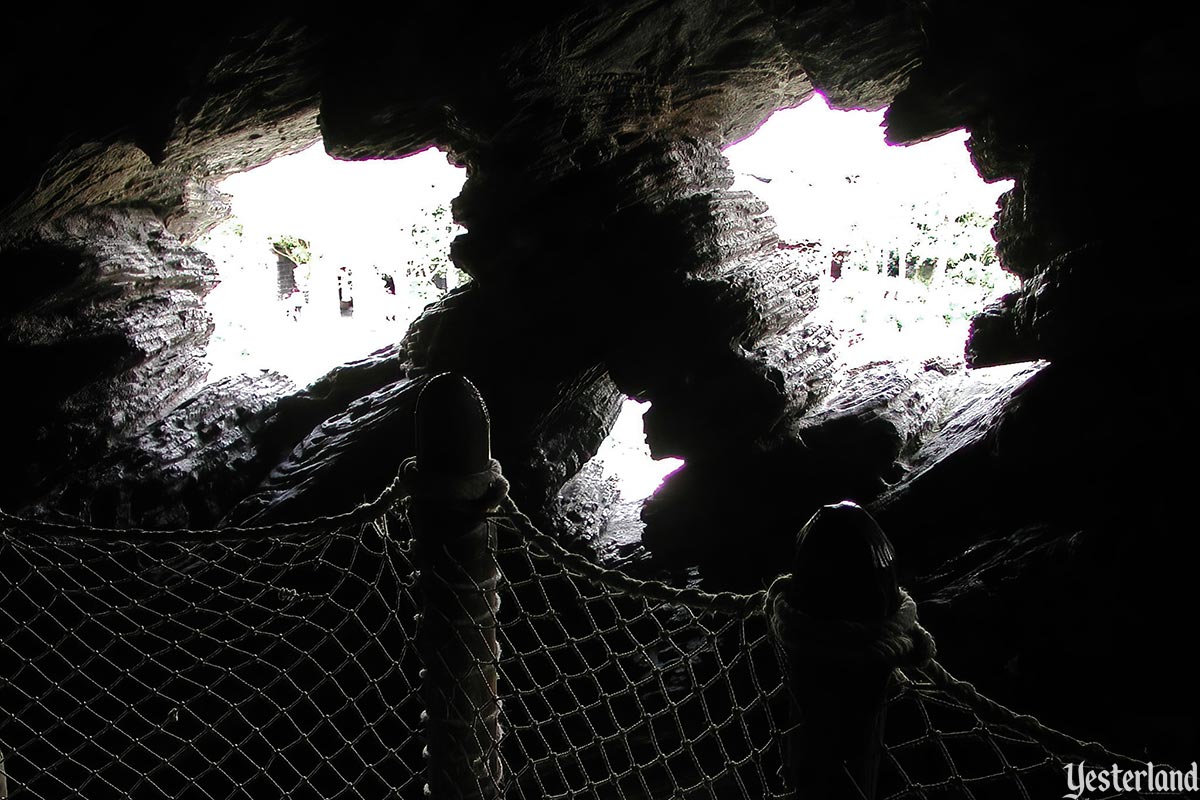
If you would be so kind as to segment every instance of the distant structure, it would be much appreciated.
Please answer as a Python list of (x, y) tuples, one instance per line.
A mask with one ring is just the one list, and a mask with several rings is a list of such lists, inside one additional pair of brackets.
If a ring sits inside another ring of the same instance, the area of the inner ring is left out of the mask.
[(299, 290), (295, 274), (296, 264), (289, 258), (272, 249), (276, 256), (277, 284), (277, 299), (283, 300)]
[(346, 317), (353, 316), (354, 307), (352, 273), (351, 269), (345, 265), (339, 268), (337, 281), (338, 291), (339, 308), (341, 316)]

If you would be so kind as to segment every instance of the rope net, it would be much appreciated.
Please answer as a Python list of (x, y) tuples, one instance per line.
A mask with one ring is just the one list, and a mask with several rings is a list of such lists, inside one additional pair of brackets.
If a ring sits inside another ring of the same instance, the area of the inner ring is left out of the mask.
[(249, 541), (162, 543), (102, 540), (25, 532), (0, 538), (0, 743), (10, 797), (383, 798), (396, 791), (419, 796), (421, 766), (416, 652), (412, 651), (414, 574), (408, 542), (393, 537), (382, 519), (347, 529)]
[(1031, 733), (1017, 730), (998, 720), (989, 720), (923, 674), (913, 679), (900, 672), (888, 702), (884, 752), (880, 768), (878, 797), (882, 800), (905, 798), (1025, 798), (1063, 797), (1066, 787), (1064, 765), (1087, 758), (1067, 748), (1056, 752)]
[[(788, 736), (801, 724), (786, 680), (787, 658), (805, 650), (805, 641), (782, 643), (770, 634), (768, 591), (748, 595), (716, 594), (631, 578), (563, 548), (509, 504), (498, 516), (493, 558), (503, 576), (495, 615), (501, 707), (499, 740), (481, 735), (473, 751), (495, 761), (470, 796), (525, 798), (754, 798), (794, 796), (787, 772)], [(1066, 791), (1065, 767), (1082, 762), (1098, 767), (1146, 768), (1144, 764), (1053, 730), (993, 702), (934, 662), (896, 670), (886, 700), (886, 720), (876, 796), (879, 800), (961, 798), (972, 800), (1059, 797)], [(1130, 791), (1122, 797), (1150, 796)]]
[(788, 797), (782, 777), (782, 745), (788, 725), (788, 699), (782, 678), (782, 666), (762, 614), (731, 614), (707, 603), (675, 603), (594, 580), (525, 537), (517, 526), (505, 523), (498, 531), (496, 556), (506, 578), (499, 610), (500, 672), (505, 690), (501, 715), (503, 759), (509, 798)]
[[(790, 798), (788, 743), (798, 716), (786, 682), (787, 658), (805, 643), (780, 647), (764, 609), (766, 595), (709, 594), (606, 570), (541, 533), (511, 505), (490, 517), (487, 556), (500, 580), (426, 567), (405, 514), (304, 532), (301, 526), (240, 540), (168, 542), (7, 529), (0, 535), (0, 744), (10, 797), (347, 798), (421, 797), (431, 764), (422, 753), (432, 722), (462, 728), (453, 739), (470, 778), (451, 796), (489, 798)], [(998, 706), (933, 663), (896, 672), (888, 697), (877, 798), (1027, 798), (1063, 796), (1067, 764), (1138, 766), (1129, 760), (1051, 730)], [(421, 592), (436, 584), (460, 597), (463, 614), (446, 626), (454, 640), (419, 658), (421, 636), (455, 615), (419, 618)], [(452, 652), (469, 656), (457, 669), (495, 687), (501, 702), (421, 675), (450, 663)]]

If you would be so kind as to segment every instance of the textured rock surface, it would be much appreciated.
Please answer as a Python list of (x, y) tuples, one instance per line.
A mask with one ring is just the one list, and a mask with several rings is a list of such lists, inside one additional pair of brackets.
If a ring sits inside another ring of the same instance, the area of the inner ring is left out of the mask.
[[(997, 437), (1007, 415), (1016, 413), (1022, 394), (1027, 391), (1040, 365), (1030, 365), (983, 375), (966, 384), (964, 396), (946, 413), (939, 428), (908, 455), (905, 473), (874, 501), (871, 508), (899, 544), (897, 549), (906, 559), (930, 566), (942, 557), (972, 545), (969, 531), (991, 516), (1004, 511), (1004, 493), (1014, 487), (999, 486), (985, 465), (998, 454)], [(983, 503), (985, 494), (992, 502)], [(972, 524), (963, 524), (970, 517)]]
[[(550, 15), (520, 15), (500, 9), (476, 9), (457, 26), (446, 26), (439, 9), (404, 9), (391, 27), (381, 18), (372, 32), (345, 20), (330, 33), (330, 71), (322, 90), (322, 129), (330, 151), (343, 158), (407, 154), (434, 140), (447, 145), (473, 166), (508, 150), (544, 178), (603, 161), (664, 134), (728, 143), (751, 133), (773, 109), (799, 103), (812, 92), (803, 70), (771, 34), (771, 19), (752, 3), (672, 0), (641, 0), (618, 7), (582, 2), (562, 4)], [(394, 79), (414, 72), (426, 79), (423, 84)], [(389, 79), (380, 81), (381, 64)]]
[[(909, 569), (924, 572), (983, 537), (1042, 522), (1070, 528), (1118, 531), (1122, 526), (1167, 528), (1185, 525), (1175, 499), (1186, 496), (1193, 478), (1188, 471), (1171, 469), (1165, 460), (1188, 448), (1189, 426), (1181, 417), (1158, 414), (1158, 404), (1179, 379), (1167, 373), (1147, 372), (1106, 405), (1090, 383), (1091, 368), (1052, 364), (1031, 377), (1018, 373), (986, 395), (980, 395), (914, 456), (915, 469), (875, 503), (874, 512), (893, 535)], [(1182, 553), (1192, 546), (1186, 537), (1178, 541)], [(1155, 418), (1153, 425), (1134, 421)]]
[(54, 515), (102, 526), (160, 528), (211, 528), (225, 514), (231, 501), (246, 494), (266, 473), (270, 451), (258, 435), (274, 410), (280, 397), (295, 390), (290, 380), (276, 373), (265, 372), (258, 375), (230, 378), (211, 384), (175, 408), (170, 414), (125, 440), (97, 464), (80, 474), (72, 475), (42, 501), (40, 511), (43, 516)]
[[(186, 238), (219, 219), (220, 203), (211, 190), (215, 180), (307, 146), (318, 138), (315, 58), (320, 40), (299, 21), (273, 19), (266, 9), (234, 15), (210, 15), (185, 27), (159, 14), (125, 15), (90, 6), (64, 15), (57, 9), (34, 10), (23, 21), (28, 37), (16, 37), (3, 62), (8, 111), (23, 124), (4, 125), (2, 145), (20, 171), (0, 187), (0, 225), (15, 231), (88, 208), (132, 204), (153, 209), (173, 232)], [(44, 48), (46, 30), (56, 31), (52, 58)]]
[[(464, 374), (478, 385), (493, 416), (492, 445), (514, 487), (513, 494), (534, 512), (542, 508), (552, 493), (592, 455), (610, 429), (619, 406), (619, 396), (602, 369), (593, 364), (561, 372), (540, 357), (542, 348), (561, 346), (507, 319), (497, 317), (476, 286), (468, 285), (434, 306), (415, 322), (404, 344), (343, 368), (295, 397), (282, 400), (269, 428), (280, 442), (288, 439), (279, 432), (285, 424), (292, 435), (303, 429), (295, 449), (281, 459), (259, 487), (230, 514), (227, 521), (241, 523), (304, 518), (345, 509), (376, 496), (395, 477), (402, 461), (413, 454), (413, 417), (415, 399), (426, 377), (448, 370)], [(321, 422), (310, 433), (302, 426)]]
[[(655, 501), (657, 528), (685, 559), (716, 551), (748, 580), (760, 580), (765, 555), (823, 494), (869, 494), (898, 479), (875, 504), (912, 575), (944, 574), (940, 626), (972, 636), (958, 616), (998, 612), (1014, 595), (951, 591), (967, 573), (941, 561), (981, 542), (1030, 598), (1053, 598), (1047, 576), (1064, 563), (1078, 597), (1121, 580), (1156, 602), (1135, 604), (1127, 625), (1186, 629), (1191, 607), (1162, 587), (1181, 576), (1160, 566), (1194, 563), (1178, 498), (1195, 492), (1186, 458), (1200, 443), (1180, 402), (1196, 392), (1191, 335), (1190, 205), (1179, 199), (1181, 109), (1198, 99), (1189, 38), (1200, 12), (1189, 6), (923, 2), (580, 2), (538, 16), (431, 3), (316, 16), (285, 3), (194, 15), (186, 26), (163, 14), (32, 8), (1, 56), (6, 164), (0, 179), (0, 266), (15, 284), (0, 303), (0, 345), (16, 406), (0, 503), (27, 502), (52, 484), (91, 474), (117, 487), (113, 514), (163, 513), (179, 497), (190, 520), (220, 513), (269, 472), (240, 512), (262, 518), (340, 509), (374, 493), (405, 454), (404, 414), (420, 377), (444, 368), (464, 371), (481, 386), (497, 421), (496, 444), (527, 503), (541, 506), (601, 442), (622, 392), (655, 401), (647, 432), (657, 453), (686, 453), (690, 464)], [(973, 389), (953, 375), (935, 383), (967, 398), (936, 433), (917, 420), (943, 416), (922, 382), (868, 372), (836, 389), (826, 333), (807, 322), (812, 286), (795, 255), (781, 252), (760, 204), (730, 189), (719, 147), (752, 131), (772, 108), (802, 102), (816, 87), (840, 106), (888, 107), (888, 138), (912, 143), (964, 125), (983, 176), (1016, 179), (995, 227), (999, 257), (1026, 285), (978, 321), (968, 352), (977, 366), (1040, 356), (1055, 363), (1031, 379)], [(293, 395), (256, 406), (227, 384), (173, 410), (197, 390), (208, 323), (198, 304), (212, 274), (184, 242), (223, 212), (215, 180), (316, 140), (318, 113), (327, 149), (344, 157), (400, 157), (437, 142), (472, 171), (454, 212), (469, 229), (453, 253), (478, 283), (429, 312), (402, 345)], [(1066, 601), (1035, 621), (1043, 627), (1019, 653), (1020, 692), (1047, 702), (1071, 653), (1049, 645), (1088, 624), (1088, 605)], [(1022, 531), (1078, 532), (1104, 556), (1062, 560)], [(1088, 663), (1098, 685), (1118, 692), (1142, 672), (1104, 657)], [(1164, 664), (1163, 686), (1180, 690), (1175, 660), (1158, 648), (1145, 661)], [(980, 667), (983, 688), (1016, 685)], [(247, 458), (233, 481), (223, 467), (227, 455)], [(161, 488), (134, 503), (133, 481)], [(1120, 546), (1147, 538), (1141, 561)], [(249, 415), (221, 411), (223, 391)], [(730, 553), (748, 529), (765, 535)], [(1128, 729), (1146, 731), (1131, 710)]]
[[(1061, 362), (1076, 361), (1096, 364), (1130, 359), (1181, 366), (1186, 377), (1189, 369), (1179, 363), (1172, 343), (1187, 339), (1194, 298), (1200, 289), (1200, 278), (1188, 273), (1170, 280), (1169, 285), (1153, 280), (1128, 280), (1129, 271), (1141, 263), (1166, 263), (1176, 256), (1165, 248), (1166, 242), (1128, 243), (1096, 242), (1052, 258), (1016, 292), (1006, 295), (973, 320), (967, 355), (970, 363), (981, 366), (1042, 358)], [(1117, 313), (1108, 313), (1117, 286), (1127, 304)]]
[(264, 487), (233, 510), (229, 521), (238, 524), (257, 524), (282, 520), (302, 520), (350, 509), (360, 503), (373, 500), (398, 472), (400, 461), (415, 452), (413, 417), (417, 397), (424, 380), (403, 378), (354, 401), (344, 411), (325, 420), (304, 439), (268, 476)]
[(818, 401), (782, 419), (760, 446), (718, 461), (690, 462), (671, 476), (643, 510), (646, 544), (662, 559), (704, 565), (706, 577), (716, 584), (755, 588), (773, 575), (792, 548), (795, 533), (819, 506), (849, 498), (864, 505), (877, 497), (914, 466), (914, 453), (978, 394), (993, 383), (988, 377), (930, 364), (883, 362), (841, 370)]
[(619, 488), (619, 478), (614, 475), (605, 476), (605, 467), (599, 460), (591, 460), (563, 486), (551, 507), (550, 516), (555, 527), (566, 539), (586, 545), (596, 557), (610, 564), (620, 564), (632, 555), (645, 556), (640, 515), (641, 502), (623, 498)]
[[(159, 421), (123, 438), (95, 465), (79, 470), (49, 491), (30, 511), (112, 525), (213, 527), (248, 495), (321, 423), (344, 412), (353, 403), (407, 376), (407, 352), (397, 344), (335, 369), (299, 392), (288, 379), (271, 372), (232, 378), (206, 386)], [(331, 498), (353, 505), (353, 492)], [(373, 491), (382, 489), (389, 477)]]
[(822, 91), (834, 107), (877, 110), (888, 105), (907, 84), (911, 73), (921, 62), (925, 42), (923, 8), (917, 4), (895, 3), (864, 4), (845, 0), (823, 3), (796, 3), (779, 0), (761, 0), (760, 4), (772, 18), (775, 31), (785, 46), (807, 70), (813, 83)]
[(144, 211), (104, 210), (77, 214), (0, 241), (0, 269), (12, 282), (3, 302), (5, 314), (0, 324), (0, 353), (6, 370), (21, 389), (9, 395), (9, 411), (23, 423), (9, 431), (9, 446), (18, 459), (6, 459), (0, 501), (9, 505), (30, 497), (50, 479), (85, 463), (123, 436), (163, 416), (201, 384), (208, 368), (202, 357), (213, 323), (201, 300), (216, 282), (215, 267), (204, 254), (179, 242), (152, 213)]

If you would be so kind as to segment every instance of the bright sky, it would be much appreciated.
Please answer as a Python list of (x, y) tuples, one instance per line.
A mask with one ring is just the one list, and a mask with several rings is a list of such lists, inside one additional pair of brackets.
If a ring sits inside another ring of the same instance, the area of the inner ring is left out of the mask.
[[(206, 300), (218, 326), (209, 345), (210, 381), (249, 371), (270, 369), (283, 373), (302, 386), (318, 378), (337, 365), (361, 357), (400, 338), (426, 301), (402, 286), (405, 260), (421, 255), (409, 230), (415, 222), (429, 220), (424, 212), (450, 204), (465, 180), (465, 170), (448, 164), (445, 154), (433, 148), (400, 160), (340, 161), (327, 157), (321, 144), (225, 180), (219, 188), (232, 196), (233, 218), (200, 242), (218, 264), (221, 282)], [(300, 313), (294, 313), (295, 303), (278, 299), (276, 259), (269, 242), (285, 234), (309, 241), (314, 259), (295, 273), (306, 281), (307, 302)], [(340, 315), (337, 274), (344, 265), (352, 270), (353, 317)], [(397, 295), (384, 293), (381, 273), (396, 275)]]
[(954, 131), (932, 141), (907, 147), (885, 145), (882, 112), (833, 111), (819, 94), (798, 108), (778, 110), (756, 133), (724, 150), (737, 177), (735, 188), (750, 190), (768, 203), (783, 239), (803, 241), (812, 238), (833, 239), (849, 225), (866, 221), (882, 230), (909, 220), (905, 212), (915, 203), (947, 198), (961, 204), (994, 208), (997, 196), (1012, 185), (1007, 181), (987, 185), (976, 173), (965, 146), (966, 131)]
[[(736, 175), (735, 188), (749, 190), (768, 203), (782, 240), (794, 242), (820, 242), (821, 256), (827, 264), (833, 251), (849, 247), (878, 264), (889, 247), (905, 248), (913, 242), (914, 221), (952, 220), (969, 210), (985, 221), (995, 214), (998, 196), (1013, 185), (1008, 181), (985, 184), (970, 162), (965, 131), (954, 131), (932, 141), (906, 147), (885, 145), (882, 112), (840, 111), (830, 109), (822, 96), (816, 95), (799, 108), (779, 110), (750, 137), (724, 150)], [(821, 282), (822, 303), (812, 318), (853, 334), (843, 336), (842, 360), (851, 364), (877, 360), (939, 356), (961, 359), (971, 315), (989, 299), (1017, 288), (1017, 280), (993, 267), (985, 271), (995, 288), (948, 279), (931, 285), (853, 270), (835, 281), (826, 273)], [(922, 254), (961, 258), (964, 248), (946, 236)], [(976, 245), (992, 243), (986, 229), (976, 226), (966, 238)]]
[(609, 436), (602, 444), (595, 457), (604, 464), (603, 478), (616, 477), (621, 498), (628, 501), (636, 501), (650, 496), (658, 487), (666, 476), (685, 463), (681, 459), (669, 458), (654, 461), (645, 440), (642, 416), (650, 407), (650, 403), (626, 399)]
[(401, 222), (415, 218), (422, 209), (449, 203), (461, 190), (466, 170), (450, 165), (444, 153), (434, 148), (398, 160), (340, 161), (327, 156), (319, 142), (303, 152), (273, 161), (256, 169), (230, 177), (221, 184), (221, 190), (234, 196), (233, 210), (249, 234), (264, 231), (269, 236), (287, 232), (310, 240), (320, 251), (340, 261), (372, 263), (396, 248), (398, 231), (407, 236), (407, 226)]

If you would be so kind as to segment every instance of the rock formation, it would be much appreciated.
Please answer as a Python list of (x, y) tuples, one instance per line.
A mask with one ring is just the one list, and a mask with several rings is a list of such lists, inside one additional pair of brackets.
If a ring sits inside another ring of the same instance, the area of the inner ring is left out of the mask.
[[(647, 545), (690, 564), (724, 558), (740, 583), (764, 580), (763, 566), (819, 503), (850, 497), (872, 505), (897, 542), (901, 567), (934, 612), (961, 672), (1086, 736), (1122, 730), (1140, 746), (1197, 734), (1194, 710), (1181, 707), (1187, 665), (1168, 645), (1116, 659), (1070, 635), (1098, 615), (1121, 623), (1094, 636), (1189, 629), (1186, 568), (1196, 556), (1187, 506), (1196, 431), (1177, 404), (1193, 390), (1189, 309), (1196, 279), (1186, 263), (1187, 202), (1181, 202), (1175, 113), (1195, 99), (1186, 39), (1196, 11), (1080, 4), (915, 2), (651, 0), (619, 4), (578, 1), (541, 16), (449, 4), (419, 4), (354, 14), (268, 3), (226, 15), (210, 9), (181, 25), (158, 11), (123, 15), (104, 7), (32, 10), (3, 58), (5, 171), (0, 179), (0, 264), (12, 282), (0, 306), (0, 344), (11, 405), (0, 507), (123, 525), (288, 519), (341, 510), (377, 493), (412, 449), (408, 419), (416, 390), (428, 374), (455, 369), (479, 385), (495, 417), (495, 451), (514, 480), (514, 496), (539, 518), (549, 519), (554, 496), (603, 441), (623, 394), (654, 402), (645, 427), (654, 454), (684, 456), (688, 465), (646, 506)], [(966, 349), (972, 368), (1044, 358), (1050, 366), (995, 382), (913, 365), (878, 365), (850, 374), (834, 365), (828, 331), (805, 319), (816, 301), (802, 252), (780, 247), (762, 203), (732, 185), (720, 148), (749, 134), (776, 108), (802, 103), (819, 89), (839, 108), (886, 108), (889, 141), (910, 144), (965, 126), (975, 164), (986, 179), (1014, 178), (994, 230), (1002, 263), (1025, 283), (978, 318)], [(436, 144), (469, 171), (453, 214), (467, 228), (452, 257), (474, 280), (427, 311), (398, 344), (297, 391), (268, 375), (203, 388), (212, 266), (191, 242), (227, 210), (216, 181), (318, 140), (337, 158), (399, 158)], [(1110, 716), (1082, 713), (1100, 692), (1120, 695)], [(995, 622), (982, 647), (975, 620)]]

